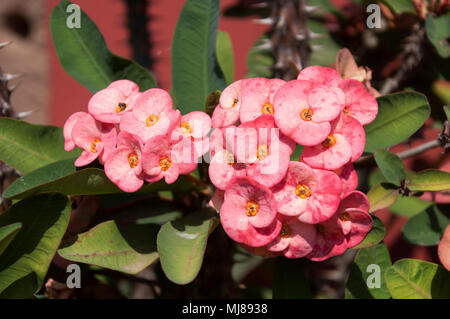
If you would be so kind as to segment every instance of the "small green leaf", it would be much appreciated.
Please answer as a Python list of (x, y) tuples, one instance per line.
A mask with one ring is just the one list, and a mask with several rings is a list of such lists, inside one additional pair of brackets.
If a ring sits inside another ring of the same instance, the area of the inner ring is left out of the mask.
[(434, 17), (430, 14), (428, 14), (425, 25), (426, 32), (428, 37), (430, 41), (436, 49), (438, 53), (442, 58), (446, 58), (450, 57), (450, 45), (447, 39), (450, 37), (450, 14), (442, 15), (438, 17)]
[(398, 189), (388, 184), (382, 183), (374, 186), (370, 190), (367, 194), (370, 204), (370, 212), (374, 212), (388, 207), (394, 204), (398, 197)]
[[(16, 180), (3, 194), (6, 198), (15, 199), (23, 198), (35, 193), (39, 193), (58, 192), (67, 195), (113, 194), (122, 192), (117, 186), (108, 179), (102, 169), (94, 168), (87, 168), (76, 171), (75, 167), (73, 164), (74, 158), (53, 163), (38, 169)], [(174, 189), (181, 190), (187, 190), (192, 186), (184, 177), (180, 177), (174, 184), (169, 185), (162, 181), (146, 184), (137, 192), (150, 192), (162, 190), (170, 190)]]
[(345, 296), (346, 299), (387, 299), (391, 297), (387, 289), (384, 275), (386, 271), (392, 264), (388, 249), (384, 243), (377, 244), (378, 245), (367, 248), (361, 249), (357, 254), (354, 262), (347, 282)]
[(7, 118), (0, 118), (0, 159), (10, 166), (15, 168), (23, 174), (26, 174), (38, 168), (57, 161), (64, 159), (72, 158), (80, 154), (80, 150), (75, 150), (67, 153), (64, 149), (64, 141), (63, 132), (61, 128), (50, 126), (35, 125), (20, 121)]
[(407, 186), (409, 190), (414, 191), (437, 191), (450, 190), (450, 173), (448, 172), (438, 170), (434, 169), (428, 169), (423, 171), (419, 172), (414, 176), (411, 179)]
[(159, 257), (156, 248), (156, 238), (159, 227), (155, 225), (139, 225), (133, 224), (121, 225), (117, 225), (115, 221), (107, 221), (96, 226), (88, 231), (77, 236), (63, 243), (62, 248), (58, 250), (58, 254), (64, 258), (71, 261), (84, 263), (98, 266), (130, 274), (135, 274), (141, 271), (151, 264)]
[(219, 31), (217, 35), (216, 45), (217, 59), (225, 78), (227, 84), (231, 84), (234, 80), (234, 56), (232, 44), (231, 39), (228, 33), (223, 31)]
[(2, 254), (17, 234), (22, 228), (22, 223), (18, 222), (12, 224), (1, 227), (0, 228), (0, 255)]
[(397, 144), (405, 140), (418, 130), (429, 116), (430, 112), (430, 108), (426, 96), (416, 92), (400, 92), (379, 97), (377, 100), (379, 108), (377, 117), (373, 122), (365, 126), (366, 134), (366, 143), (365, 152), (373, 152), (379, 148), (387, 148)]
[(3, 253), (0, 259), (0, 298), (29, 298), (41, 288), (51, 262), (66, 230), (70, 217), (71, 205), (67, 197), (57, 194), (46, 194), (27, 198), (12, 206), (7, 212), (0, 216), (0, 226), (8, 225), (19, 222), (23, 225), (21, 230), (15, 237)]
[(354, 247), (352, 248), (354, 249), (358, 249), (370, 247), (376, 245), (384, 239), (386, 232), (383, 222), (376, 216), (375, 215), (371, 215), (373, 222), (373, 226), (372, 228), (361, 243)]
[(284, 257), (279, 257), (276, 259), (273, 289), (273, 299), (311, 299), (312, 295), (310, 289), (309, 284), (305, 276), (302, 260), (294, 259), (288, 259)]
[(72, 17), (74, 13), (66, 8), (73, 3), (66, 0), (63, 0), (53, 9), (50, 20), (50, 28), (54, 46), (60, 62), (65, 71), (84, 86), (94, 93), (106, 87), (115, 80), (126, 79), (133, 81), (139, 85), (141, 90), (145, 90), (157, 86), (148, 70), (133, 61), (122, 58), (111, 53), (107, 46), (103, 36), (93, 21), (83, 12), (81, 12), (80, 28), (68, 28), (67, 23)]
[(376, 162), (387, 182), (400, 186), (402, 181), (405, 179), (405, 169), (403, 163), (400, 158), (396, 155), (384, 149), (379, 150), (375, 151), (374, 156)]
[(427, 201), (419, 199), (421, 198), (415, 197), (399, 196), (397, 200), (389, 209), (391, 211), (395, 214), (401, 216), (407, 217), (411, 217), (416, 215), (422, 212), (434, 203)]
[(407, 221), (403, 227), (402, 232), (403, 237), (409, 242), (416, 245), (429, 246), (433, 246), (438, 244), (443, 234), (445, 229), (450, 223), (450, 218), (449, 218), (441, 212), (437, 206), (432, 206), (421, 213), (414, 216)]
[(265, 260), (263, 257), (251, 254), (238, 245), (237, 247), (237, 252), (234, 254), (233, 259), (234, 261), (231, 272), (233, 280), (237, 283), (241, 282), (256, 268)]
[(262, 35), (253, 45), (247, 55), (247, 66), (248, 72), (246, 77), (248, 78), (261, 77), (268, 78), (272, 77), (272, 68), (274, 63), (274, 59), (271, 53), (268, 49), (260, 48), (261, 44), (269, 40), (267, 35)]
[(450, 298), (450, 273), (440, 266), (436, 264), (419, 260), (411, 259), (403, 259), (398, 261), (386, 271), (385, 276), (388, 289), (391, 295), (395, 299), (430, 299), (434, 298), (441, 299), (446, 299)]
[(446, 115), (447, 121), (450, 121), (450, 106), (444, 106), (444, 111)]
[(187, 0), (184, 5), (178, 20), (173, 38), (172, 47), (172, 73), (173, 91), (180, 109), (183, 114), (196, 110), (201, 110), (206, 101), (206, 97), (214, 90), (223, 90), (226, 85), (225, 79), (217, 61), (216, 50), (216, 39), (220, 8), (219, 0)]
[(159, 231), (157, 239), (157, 245), (162, 268), (167, 277), (176, 284), (184, 285), (190, 283), (199, 273), (202, 263), (209, 235), (215, 228), (218, 224), (217, 214), (209, 210), (202, 210), (168, 223), (164, 224)]

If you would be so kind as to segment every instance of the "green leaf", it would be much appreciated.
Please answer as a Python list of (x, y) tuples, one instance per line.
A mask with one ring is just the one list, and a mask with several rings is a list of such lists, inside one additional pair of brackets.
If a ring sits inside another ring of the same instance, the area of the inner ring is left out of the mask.
[[(337, 43), (331, 35), (329, 31), (323, 22), (319, 18), (318, 20), (308, 19), (307, 23), (309, 30), (315, 34), (316, 36), (310, 40), (310, 44), (315, 48), (317, 47), (317, 49), (313, 49), (309, 61), (309, 65), (319, 65), (328, 66), (333, 64), (336, 60), (337, 51), (342, 48)], [(322, 4), (318, 4), (318, 8), (323, 8)], [(309, 5), (314, 6), (314, 4), (307, 3)]]
[(376, 162), (387, 182), (400, 186), (402, 181), (405, 179), (405, 169), (403, 163), (400, 158), (396, 155), (386, 150), (381, 149), (374, 152), (374, 157)]
[(398, 261), (386, 271), (385, 276), (388, 289), (391, 295), (395, 299), (430, 299), (435, 298), (442, 299), (446, 299), (450, 298), (450, 273), (440, 266), (436, 264), (419, 260), (411, 259), (403, 259)]
[[(391, 297), (387, 288), (384, 276), (385, 272), (392, 264), (388, 249), (384, 243), (381, 243), (372, 247), (361, 249), (357, 254), (354, 262), (347, 282), (345, 296), (346, 299), (388, 299)], [(379, 269), (380, 273), (376, 273)]]
[(237, 251), (233, 257), (234, 262), (231, 270), (231, 274), (233, 279), (236, 283), (240, 283), (256, 268), (265, 260), (263, 257), (254, 255), (246, 251), (241, 247), (237, 245)]
[(22, 228), (22, 223), (18, 222), (12, 224), (1, 227), (0, 228), (0, 255), (2, 254), (17, 234)]
[(227, 84), (231, 84), (234, 80), (234, 56), (232, 44), (231, 39), (228, 33), (223, 31), (219, 31), (217, 35), (216, 45), (217, 59), (225, 78)]
[(425, 25), (427, 35), (430, 41), (436, 49), (438, 53), (442, 58), (446, 58), (450, 57), (450, 45), (447, 39), (450, 37), (450, 14), (443, 15), (438, 17), (434, 17), (430, 14), (428, 14)]
[(21, 230), (15, 237), (3, 253), (0, 259), (0, 298), (25, 298), (30, 297), (40, 289), (52, 260), (67, 228), (71, 210), (71, 205), (67, 197), (57, 194), (46, 194), (32, 197), (23, 200), (14, 205), (4, 214), (0, 216), (0, 226), (8, 225), (19, 222), (23, 225)]
[(225, 81), (216, 57), (216, 39), (220, 8), (219, 7), (219, 0), (187, 0), (184, 5), (178, 20), (173, 38), (172, 47), (172, 74), (173, 90), (176, 98), (180, 105), (180, 109), (183, 114), (196, 110), (200, 110), (203, 106), (209, 93), (215, 90), (223, 90), (226, 85)]
[(386, 148), (397, 144), (405, 140), (418, 130), (429, 116), (430, 112), (430, 108), (426, 96), (416, 92), (401, 92), (387, 95), (377, 98), (379, 108), (377, 117), (373, 122), (365, 126), (366, 134), (366, 143), (365, 152), (372, 152), (379, 148)]
[(398, 189), (388, 184), (382, 183), (374, 186), (370, 190), (367, 194), (370, 204), (370, 212), (374, 212), (388, 207), (394, 204), (398, 197)]
[(403, 227), (402, 232), (403, 237), (409, 242), (416, 245), (429, 246), (433, 246), (438, 244), (443, 234), (445, 229), (450, 223), (450, 219), (440, 211), (438, 207), (434, 205), (421, 213), (414, 216), (407, 221)]
[(354, 249), (358, 249), (370, 247), (376, 245), (382, 241), (384, 239), (386, 232), (383, 222), (376, 216), (375, 215), (371, 215), (373, 222), (373, 226), (372, 228), (361, 243), (354, 247), (352, 248)]
[(160, 255), (160, 260), (162, 268), (168, 279), (177, 284), (185, 285), (191, 282), (199, 273), (202, 263), (209, 235), (215, 228), (218, 224), (217, 214), (209, 210), (202, 210), (163, 225), (158, 233), (157, 242), (158, 251)]
[(58, 254), (67, 260), (94, 265), (130, 274), (135, 274), (141, 271), (150, 265), (159, 257), (156, 248), (156, 238), (159, 227), (156, 225), (139, 225), (133, 224), (121, 225), (117, 225), (115, 221), (107, 221), (98, 225), (86, 232), (78, 235), (74, 238), (64, 243), (62, 248), (58, 250)]
[(421, 198), (415, 197), (400, 196), (397, 200), (389, 209), (395, 214), (400, 216), (411, 217), (416, 215), (423, 211), (432, 205), (434, 203), (427, 201), (419, 199)]
[(67, 11), (67, 7), (72, 3), (66, 0), (63, 0), (53, 9), (50, 20), (50, 28), (54, 46), (60, 62), (65, 71), (93, 93), (105, 88), (112, 82), (116, 80), (125, 79), (133, 81), (139, 85), (141, 90), (146, 90), (156, 86), (155, 81), (147, 70), (135, 62), (115, 55), (111, 53), (107, 46), (103, 36), (93, 21), (83, 12), (81, 12), (81, 19), (80, 28), (68, 28), (67, 23), (73, 14), (71, 10)]
[(246, 76), (248, 78), (261, 77), (268, 78), (272, 77), (272, 68), (274, 63), (274, 59), (270, 51), (261, 47), (262, 43), (269, 41), (267, 34), (264, 34), (257, 40), (255, 42), (247, 55), (247, 66), (248, 72)]
[(450, 106), (444, 106), (444, 111), (446, 115), (447, 121), (450, 121)]
[(429, 169), (422, 171), (413, 176), (407, 186), (409, 190), (414, 191), (437, 191), (450, 190), (450, 173), (448, 172), (438, 170), (434, 169)]
[(50, 126), (35, 125), (20, 121), (7, 118), (0, 118), (0, 159), (10, 166), (15, 168), (23, 174), (26, 174), (38, 168), (62, 159), (72, 158), (81, 153), (79, 149), (68, 153), (64, 149), (64, 141), (63, 132), (61, 128)]
[(310, 289), (309, 284), (305, 276), (303, 265), (301, 260), (293, 259), (293, 260), (282, 257), (278, 257), (276, 260), (273, 287), (273, 299), (311, 299), (312, 295)]
[[(117, 186), (108, 179), (102, 169), (94, 168), (87, 168), (76, 171), (74, 164), (73, 166), (74, 159), (70, 159), (57, 162), (38, 169), (16, 180), (3, 194), (6, 198), (15, 199), (23, 198), (35, 193), (58, 192), (67, 195), (79, 195), (108, 194), (123, 193)], [(184, 177), (180, 177), (174, 184), (169, 185), (162, 181), (146, 184), (137, 192), (152, 192), (162, 190), (179, 190), (181, 191), (189, 189), (191, 185)]]
[(397, 14), (408, 13), (415, 13), (415, 8), (412, 0), (396, 0), (392, 1), (388, 0), (382, 0), (381, 2), (388, 6), (391, 9)]

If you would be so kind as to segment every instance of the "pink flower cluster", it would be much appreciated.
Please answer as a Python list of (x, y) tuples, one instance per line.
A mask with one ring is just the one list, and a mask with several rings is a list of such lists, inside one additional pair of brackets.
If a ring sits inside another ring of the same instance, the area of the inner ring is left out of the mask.
[[(311, 260), (320, 261), (341, 254), (348, 248), (354, 247), (362, 241), (372, 226), (368, 198), (356, 189), (358, 183), (357, 176), (352, 163), (362, 155), (365, 144), (365, 132), (363, 126), (373, 121), (377, 115), (378, 105), (362, 83), (353, 79), (343, 80), (335, 69), (325, 67), (313, 66), (305, 69), (299, 74), (298, 79), (288, 82), (277, 79), (254, 78), (240, 80), (227, 87), (223, 92), (212, 116), (212, 125), (215, 129), (210, 137), (211, 161), (209, 168), (209, 177), (217, 189), (210, 203), (220, 212), (221, 223), (226, 233), (234, 240), (253, 253), (265, 256), (283, 255), (289, 258), (305, 257)], [(304, 147), (301, 157), (293, 162), (290, 158), (298, 144)]]
[(90, 100), (88, 106), (88, 113), (82, 112), (75, 113), (69, 117), (64, 126), (65, 150), (69, 151), (77, 147), (83, 150), (80, 156), (75, 162), (75, 166), (85, 166), (98, 158), (100, 163), (104, 165), (105, 173), (109, 179), (125, 192), (135, 192), (143, 185), (144, 181), (155, 182), (164, 178), (166, 183), (170, 184), (176, 181), (180, 174), (188, 174), (196, 169), (199, 157), (209, 150), (209, 139), (207, 135), (211, 128), (211, 118), (204, 112), (192, 112), (182, 116), (178, 110), (174, 110), (172, 99), (166, 91), (156, 88), (141, 92), (136, 84), (127, 80), (120, 80), (112, 83), (106, 88), (96, 93)]

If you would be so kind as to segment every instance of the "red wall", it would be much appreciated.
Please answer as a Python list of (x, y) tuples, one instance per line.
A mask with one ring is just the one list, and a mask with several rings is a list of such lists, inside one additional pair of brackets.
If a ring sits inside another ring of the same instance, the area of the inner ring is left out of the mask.
[[(154, 73), (160, 87), (170, 91), (171, 83), (170, 51), (172, 38), (178, 16), (185, 1), (178, 0), (150, 1), (149, 12), (151, 19), (148, 27), (152, 35), (153, 45), (151, 53), (155, 60)], [(49, 86), (51, 91), (49, 97), (50, 108), (48, 121), (54, 125), (62, 126), (67, 118), (75, 111), (87, 111), (87, 103), (91, 95), (88, 90), (83, 87), (65, 73), (59, 63), (51, 41), (50, 31), (48, 31), (50, 59), (50, 81)], [(111, 51), (119, 55), (129, 58), (131, 54), (127, 41), (128, 37), (128, 32), (125, 27), (125, 18), (126, 8), (123, 1), (115, 0), (72, 0), (77, 4), (94, 20), (103, 34)], [(246, 56), (254, 41), (265, 31), (266, 27), (252, 22), (253, 18), (243, 19), (220, 17), (219, 29), (230, 33), (234, 47), (235, 59), (235, 78), (242, 78), (246, 72)], [(49, 17), (52, 9), (60, 0), (48, 0), (47, 11), (47, 18)], [(235, 4), (238, 0), (221, 0), (221, 8), (223, 9)]]

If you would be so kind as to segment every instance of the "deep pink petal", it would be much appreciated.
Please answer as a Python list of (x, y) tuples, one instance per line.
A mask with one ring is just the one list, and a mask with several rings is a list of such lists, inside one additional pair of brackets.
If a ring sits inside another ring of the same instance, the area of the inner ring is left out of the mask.
[(215, 128), (227, 127), (234, 124), (234, 123), (238, 121), (239, 118), (240, 104), (237, 104), (237, 105), (231, 108), (226, 109), (221, 107), (221, 105), (216, 106), (213, 113), (212, 117), (211, 122), (212, 127)]

